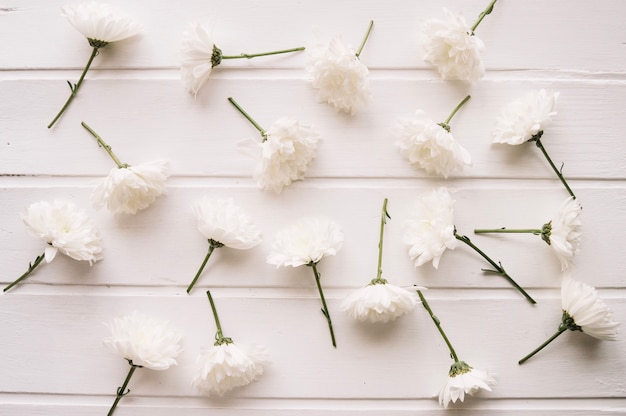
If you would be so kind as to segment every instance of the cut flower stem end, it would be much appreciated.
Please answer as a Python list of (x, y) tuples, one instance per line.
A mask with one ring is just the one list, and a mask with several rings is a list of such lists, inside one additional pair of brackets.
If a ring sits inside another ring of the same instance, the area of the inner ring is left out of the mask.
[(118, 387), (116, 394), (116, 398), (112, 406), (106, 416), (112, 416), (121, 398), (130, 393), (130, 389), (127, 389), (127, 386), (134, 373), (137, 368), (141, 368), (142, 366), (135, 365), (131, 360), (128, 360), (130, 367), (129, 371), (121, 387)]
[(81, 124), (97, 141), (99, 146), (103, 148), (108, 153), (111, 158), (116, 164), (118, 168), (125, 168), (129, 167), (129, 165), (121, 162), (119, 158), (113, 153), (111, 146), (106, 143), (94, 130), (83, 121)]
[(472, 33), (472, 35), (484, 18), (492, 12), (494, 8), (495, 4), (497, 0), (492, 0), (488, 6), (481, 12), (477, 20), (473, 25), (471, 28)]
[(455, 115), (465, 103), (467, 103), (471, 97), (470, 95), (467, 95), (453, 110), (449, 115), (444, 122), (440, 123), (439, 125), (449, 132), (450, 128), (449, 124), (452, 119)]
[(4, 291), (2, 292), (6, 292), (19, 283), (25, 279), (38, 267), (45, 257), (45, 253), (43, 253), (37, 257), (34, 262), (29, 264), (29, 266), (28, 270), (17, 279), (2, 290)]
[(433, 312), (430, 306), (420, 290), (416, 290), (417, 293), (421, 301), (424, 308), (426, 309), (446, 344), (450, 352), (451, 357), (455, 362), (459, 362), (457, 354), (448, 338), (443, 329), (440, 321), (437, 317)]
[(333, 347), (337, 348), (336, 347), (336, 342), (332, 322), (323, 291), (320, 280), (320, 275), (317, 269), (317, 263), (312, 262), (306, 265), (310, 266), (313, 270), (316, 283), (322, 304), (322, 308), (321, 310), (327, 321)]
[(371, 33), (374, 24), (374, 20), (370, 20), (367, 31), (355, 55), (356, 55), (357, 58), (360, 58), (360, 56), (365, 45)]
[(265, 141), (267, 137), (267, 133), (265, 129), (264, 129), (235, 101), (232, 97), (228, 97), (228, 101), (251, 123), (259, 132), (261, 135), (263, 139), (263, 141)]

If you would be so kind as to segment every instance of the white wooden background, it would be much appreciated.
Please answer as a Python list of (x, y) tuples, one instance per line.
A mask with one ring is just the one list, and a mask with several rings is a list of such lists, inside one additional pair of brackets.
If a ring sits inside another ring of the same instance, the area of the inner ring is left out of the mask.
[[(185, 335), (180, 364), (165, 372), (138, 370), (115, 415), (297, 415), (356, 414), (400, 416), (444, 413), (435, 399), (451, 365), (447, 350), (423, 308), (388, 325), (364, 325), (345, 317), (338, 309), (343, 296), (375, 277), (379, 214), (383, 198), (388, 196), (391, 219), (386, 230), (384, 275), (396, 285), (427, 285), (427, 295), (461, 357), (476, 367), (494, 372), (498, 382), (491, 393), (485, 391), (446, 411), (471, 415), (586, 415), (626, 414), (626, 341), (601, 342), (579, 333), (567, 333), (522, 367), (517, 361), (555, 331), (560, 319), (559, 263), (538, 236), (477, 236), (473, 240), (499, 261), (539, 302), (533, 307), (499, 277), (482, 274), (485, 263), (465, 246), (445, 254), (438, 272), (428, 264), (415, 271), (401, 240), (403, 223), (418, 195), (442, 184), (455, 190), (457, 228), (470, 236), (474, 226), (539, 226), (551, 218), (567, 195), (536, 147), (491, 145), (490, 132), (501, 107), (530, 89), (545, 88), (561, 92), (557, 117), (544, 134), (544, 145), (564, 171), (583, 206), (583, 244), (572, 268), (573, 277), (596, 286), (620, 322), (626, 315), (626, 261), (622, 243), (626, 238), (626, 154), (624, 106), (626, 95), (626, 3), (621, 0), (500, 1), (476, 32), (485, 41), (486, 78), (473, 85), (443, 81), (422, 60), (420, 25), (425, 17), (442, 17), (441, 6), (460, 11), (472, 22), (488, 1), (306, 0), (113, 1), (144, 24), (142, 36), (105, 47), (97, 58), (76, 100), (52, 131), (45, 128), (68, 95), (66, 80), (76, 80), (91, 51), (88, 43), (60, 14), (61, 0), (0, 0), (0, 282), (8, 285), (42, 250), (42, 243), (28, 235), (19, 216), (31, 202), (59, 198), (74, 201), (94, 216), (105, 241), (104, 260), (91, 267), (62, 256), (37, 270), (27, 282), (0, 296), (0, 415), (105, 415), (127, 370), (127, 363), (102, 346), (108, 332), (102, 323), (135, 309), (173, 322)], [(306, 45), (313, 37), (313, 26), (358, 46), (370, 18), (376, 23), (361, 58), (370, 70), (374, 100), (364, 112), (350, 118), (317, 101), (304, 70), (305, 54), (223, 62), (196, 99), (185, 91), (178, 74), (180, 36), (187, 23), (201, 16), (214, 16), (216, 43), (229, 55)], [(252, 160), (235, 149), (237, 140), (258, 134), (225, 99), (235, 97), (263, 126), (285, 115), (314, 124), (324, 137), (306, 179), (275, 195), (258, 190), (251, 178)], [(473, 155), (474, 167), (447, 181), (431, 178), (409, 166), (393, 145), (390, 131), (397, 116), (410, 116), (418, 107), (441, 121), (469, 91), (473, 99), (453, 118), (453, 134)], [(86, 121), (130, 164), (169, 157), (173, 172), (167, 196), (136, 216), (117, 218), (89, 206), (93, 180), (108, 173), (112, 163), (79, 122)], [(226, 334), (241, 342), (264, 344), (273, 359), (261, 381), (214, 399), (203, 398), (191, 388), (191, 370), (200, 347), (213, 341), (214, 325), (205, 292), (212, 287)], [(342, 225), (347, 240), (338, 255), (319, 264), (339, 347), (332, 349), (311, 273), (307, 268), (276, 269), (265, 262), (275, 231), (300, 217), (318, 214), (327, 216)], [(192, 296), (184, 292), (208, 248), (189, 206), (204, 195), (231, 197), (252, 215), (265, 234), (263, 244), (247, 252), (223, 249), (215, 253)]]

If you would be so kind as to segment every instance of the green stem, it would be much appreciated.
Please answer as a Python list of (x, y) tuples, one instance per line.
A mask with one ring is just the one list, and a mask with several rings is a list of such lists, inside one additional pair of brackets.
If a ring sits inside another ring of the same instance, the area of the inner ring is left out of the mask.
[(457, 240), (461, 241), (473, 249), (485, 259), (495, 270), (487, 269), (483, 269), (483, 271), (495, 273), (500, 275), (503, 277), (519, 291), (531, 304), (535, 304), (536, 302), (531, 296), (508, 275), (502, 266), (501, 263), (497, 264), (488, 256), (474, 244), (471, 241), (467, 236), (462, 236), (456, 233), (455, 230), (454, 235)]
[(99, 146), (102, 146), (119, 168), (126, 168), (130, 165), (122, 163), (119, 159), (113, 152), (111, 146), (106, 143), (95, 131), (84, 122), (81, 122), (81, 124), (93, 137), (97, 139)]
[(560, 335), (568, 329), (568, 328), (564, 326), (560, 326), (557, 332), (554, 334), (547, 340), (529, 354), (517, 362), (521, 365), (530, 358), (540, 351)]
[(502, 227), (504, 228), (492, 229), (474, 229), (474, 233), (478, 234), (485, 233), (530, 233), (536, 235), (542, 234), (542, 229), (510, 229)]
[(226, 343), (232, 343), (232, 338), (224, 337), (223, 334), (222, 329), (216, 307), (211, 294), (209, 290), (205, 293), (207, 294), (211, 307), (217, 329), (215, 338), (216, 340), (215, 345), (220, 345)]
[(116, 394), (116, 398), (112, 406), (106, 416), (112, 416), (121, 398), (128, 394), (130, 391), (130, 389), (127, 390), (127, 386), (133, 374), (137, 368), (141, 368), (142, 366), (134, 365), (130, 359), (128, 361), (130, 365), (130, 369), (128, 373), (122, 386), (118, 388)]
[(70, 84), (71, 93), (64, 105), (56, 116), (48, 126), (49, 130), (56, 122), (61, 116), (68, 107), (76, 95), (93, 61), (93, 60), (98, 53), (99, 47), (94, 47), (92, 51), (91, 55), (86, 66), (83, 71), (77, 83), (73, 85), (68, 81), (68, 84)]
[(449, 132), (449, 124), (451, 120), (454, 116), (459, 110), (471, 97), (470, 95), (467, 95), (454, 109), (443, 123), (441, 123), (448, 127), (447, 129)]
[(561, 172), (555, 165), (545, 149), (540, 139), (541, 138), (537, 138), (533, 140), (535, 141), (537, 147), (539, 147), (543, 154), (546, 158), (552, 168), (572, 198), (576, 200), (576, 197), (571, 189), (567, 183), (564, 177)]
[(28, 270), (12, 283), (3, 289), (3, 292), (7, 292), (9, 290), (14, 286), (19, 283), (23, 280), (27, 278), (37, 267), (42, 262), (45, 257), (45, 252), (38, 256), (33, 263), (29, 264), (29, 266)]
[(373, 20), (370, 20), (368, 28), (366, 33), (356, 53), (356, 57), (359, 58), (366, 43), (369, 37), (374, 24)]
[(495, 4), (497, 0), (492, 0), (491, 2), (483, 12), (481, 12), (477, 20), (471, 28), (471, 29), (472, 35), (476, 29), (482, 21), (484, 18), (486, 16), (492, 12)]
[(261, 53), (249, 54), (243, 53), (239, 55), (222, 55), (220, 59), (240, 59), (244, 58), (249, 59), (256, 57), (273, 55), (301, 51), (305, 50), (305, 47), (299, 47), (295, 48), (281, 50)]
[(383, 204), (381, 216), (380, 231), (379, 237), (378, 252), (378, 261), (377, 276), (376, 281), (382, 281), (382, 264), (383, 242), (384, 228), (386, 223), (386, 219), (390, 217), (387, 211), (387, 205), (389, 199), (385, 198)]
[(336, 342), (331, 319), (326, 302), (322, 288), (320, 280), (320, 275), (317, 270), (316, 263), (312, 262), (308, 264), (312, 269), (314, 273), (315, 279), (322, 304), (322, 314), (326, 317), (329, 329), (333, 347), (337, 348), (336, 347)]
[(454, 361), (457, 362), (459, 361), (458, 357), (452, 345), (441, 326), (440, 320), (435, 316), (433, 312), (425, 298), (420, 290), (417, 290), (417, 293), (421, 301), (423, 306), (428, 312), (433, 321), (440, 333), (449, 349), (451, 355)]
[(192, 281), (189, 285), (186, 291), (188, 295), (193, 288), (211, 256), (211, 255), (215, 248), (223, 247), (223, 244), (213, 240), (209, 239), (209, 247), (208, 252), (203, 261), (195, 276)]
[(267, 133), (265, 129), (264, 129), (245, 111), (232, 97), (228, 97), (228, 101), (251, 123), (260, 133), (263, 138), (263, 141), (265, 141), (267, 137)]

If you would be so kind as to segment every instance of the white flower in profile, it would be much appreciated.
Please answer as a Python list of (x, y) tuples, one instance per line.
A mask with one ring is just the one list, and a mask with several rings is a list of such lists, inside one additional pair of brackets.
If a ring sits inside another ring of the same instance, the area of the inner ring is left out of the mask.
[(215, 394), (222, 395), (226, 392), (240, 386), (244, 386), (258, 379), (264, 373), (264, 368), (269, 362), (269, 357), (265, 348), (258, 345), (246, 345), (230, 341), (204, 348), (196, 360), (195, 374), (192, 383), (197, 390), (208, 395)]
[(389, 283), (384, 279), (377, 280), (375, 279), (369, 284), (353, 292), (344, 299), (341, 304), (341, 309), (349, 316), (362, 322), (368, 321), (373, 323), (378, 322), (386, 323), (395, 319), (413, 310), (419, 299), (416, 293)]
[(574, 198), (569, 197), (563, 204), (556, 216), (548, 223), (544, 225), (543, 229), (547, 232), (544, 239), (550, 246), (560, 261), (562, 271), (568, 268), (571, 260), (578, 251), (581, 237), (581, 221), (579, 217), (582, 210), (581, 206)]
[(312, 217), (314, 218), (303, 218), (290, 226), (278, 231), (273, 242), (270, 253), (267, 257), (267, 262), (280, 267), (305, 265), (318, 263), (324, 256), (334, 256), (340, 249), (344, 240), (343, 232), (338, 224), (325, 218)]
[(454, 403), (458, 400), (463, 402), (466, 394), (473, 395), (481, 390), (491, 391), (496, 382), (495, 378), (491, 375), (483, 371), (474, 369), (463, 361), (453, 363), (449, 372), (449, 376), (446, 383), (439, 393), (439, 403), (447, 409), (450, 402)]
[(519, 145), (541, 136), (545, 128), (557, 113), (555, 110), (556, 103), (559, 96), (559, 92), (549, 92), (544, 89), (530, 91), (523, 96), (505, 106), (497, 119), (493, 132), (493, 142), (498, 143), (514, 145)]
[(134, 19), (116, 7), (109, 4), (93, 1), (62, 6), (62, 10), (63, 14), (78, 31), (89, 40), (92, 47), (102, 47), (109, 43), (120, 41), (131, 37), (137, 34), (143, 28)]
[(455, 235), (453, 200), (447, 189), (443, 187), (422, 195), (418, 200), (416, 205), (406, 223), (403, 239), (405, 243), (409, 245), (409, 257), (415, 261), (415, 268), (432, 260), (433, 267), (437, 268), (442, 255), (448, 249), (452, 250), (456, 248), (457, 242)]
[(482, 61), (481, 54), (485, 47), (481, 39), (474, 34), (474, 29), (469, 26), (462, 15), (443, 9), (446, 20), (432, 19), (426, 20), (422, 27), (422, 41), (425, 52), (424, 60), (437, 68), (443, 80), (461, 80), (473, 82), (480, 80), (485, 75), (485, 69)]
[(165, 160), (157, 160), (141, 164), (112, 168), (108, 176), (99, 181), (91, 196), (92, 205), (98, 210), (106, 206), (108, 210), (116, 214), (134, 214), (150, 206), (160, 196), (166, 193), (165, 183), (169, 176), (169, 162)]
[(328, 103), (340, 111), (353, 115), (365, 108), (371, 99), (371, 94), (368, 76), (369, 70), (361, 61), (355, 49), (344, 43), (340, 37), (334, 37), (329, 40), (323, 40), (319, 35), (317, 40), (307, 48), (308, 58), (306, 69), (312, 78), (312, 85), (317, 91), (319, 101)]
[(167, 370), (170, 366), (178, 364), (175, 359), (182, 351), (180, 343), (182, 336), (174, 329), (169, 321), (159, 320), (135, 311), (130, 314), (116, 318), (105, 326), (111, 331), (111, 336), (104, 339), (104, 344), (113, 351), (136, 366), (148, 368), (154, 370)]

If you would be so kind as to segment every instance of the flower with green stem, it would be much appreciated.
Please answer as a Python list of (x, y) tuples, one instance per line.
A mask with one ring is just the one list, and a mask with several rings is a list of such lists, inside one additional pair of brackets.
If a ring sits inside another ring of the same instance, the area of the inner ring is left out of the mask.
[(276, 235), (270, 252), (267, 257), (267, 262), (278, 267), (290, 266), (294, 267), (305, 265), (312, 269), (322, 305), (321, 311), (327, 322), (333, 347), (337, 347), (330, 314), (321, 284), (321, 276), (317, 268), (318, 264), (323, 257), (335, 255), (342, 246), (344, 236), (339, 225), (325, 218), (304, 218), (292, 225), (279, 231)]
[(468, 95), (457, 105), (444, 122), (438, 123), (427, 117), (423, 110), (418, 110), (412, 118), (399, 119), (394, 130), (394, 134), (399, 139), (396, 143), (401, 152), (409, 161), (413, 165), (424, 170), (428, 173), (440, 175), (446, 178), (453, 173), (461, 171), (466, 167), (471, 166), (471, 157), (468, 151), (459, 144), (450, 132), (449, 123), (459, 110), (471, 97)]
[(590, 285), (574, 280), (571, 276), (565, 275), (562, 282), (561, 293), (562, 319), (557, 331), (551, 337), (530, 353), (520, 360), (518, 364), (522, 364), (539, 352), (564, 332), (568, 330), (581, 332), (601, 340), (617, 340), (619, 322), (613, 321), (613, 313), (599, 296), (597, 290)]
[(462, 15), (453, 13), (444, 8), (447, 20), (428, 19), (422, 27), (423, 44), (425, 51), (424, 60), (436, 67), (441, 76), (445, 80), (455, 79), (473, 82), (477, 81), (485, 75), (485, 69), (481, 57), (481, 53), (485, 48), (484, 44), (481, 39), (476, 36), (474, 32), (485, 17), (493, 11), (496, 0), (492, 0), (488, 6), (482, 11), (474, 24), (470, 27), (466, 22)]
[(183, 37), (181, 51), (182, 58), (181, 71), (181, 76), (186, 88), (195, 95), (209, 79), (213, 68), (221, 64), (222, 60), (241, 59), (249, 59), (257, 57), (288, 53), (301, 51), (305, 49), (304, 47), (298, 47), (268, 52), (249, 54), (251, 53), (242, 53), (238, 55), (224, 55), (221, 49), (216, 46), (213, 39), (212, 29), (213, 25), (209, 20), (204, 22), (196, 22), (189, 24), (183, 33)]
[(504, 227), (493, 229), (475, 229), (474, 233), (478, 234), (491, 233), (527, 233), (540, 236), (542, 240), (548, 244), (553, 250), (560, 262), (562, 271), (566, 270), (569, 266), (571, 260), (578, 251), (581, 235), (581, 222), (579, 218), (582, 208), (578, 202), (572, 197), (568, 197), (562, 205), (556, 216), (546, 223), (541, 228), (533, 229), (512, 229)]
[(122, 163), (112, 150), (111, 146), (106, 143), (93, 129), (84, 122), (80, 123), (97, 141), (99, 146), (107, 152), (116, 165), (110, 172), (108, 176), (99, 181), (92, 194), (91, 200), (94, 207), (99, 209), (105, 206), (115, 214), (135, 214), (139, 211), (145, 209), (155, 202), (158, 197), (166, 193), (165, 183), (169, 175), (169, 162), (164, 160), (158, 160), (136, 165), (130, 165), (126, 163)]
[(192, 383), (195, 388), (208, 395), (215, 394), (221, 395), (234, 388), (246, 385), (256, 380), (263, 374), (265, 366), (269, 363), (268, 354), (263, 346), (240, 344), (223, 335), (222, 329), (215, 304), (210, 291), (206, 291), (211, 306), (217, 330), (213, 346), (203, 348), (196, 360), (195, 374)]
[(439, 403), (447, 409), (450, 402), (455, 403), (457, 400), (464, 401), (465, 394), (472, 395), (481, 390), (491, 391), (491, 388), (497, 383), (494, 377), (486, 372), (475, 369), (459, 358), (449, 339), (443, 329), (440, 321), (434, 313), (424, 296), (421, 290), (416, 290), (422, 304), (430, 316), (447, 346), (450, 352), (450, 356), (454, 361), (450, 368), (448, 381), (440, 391), (439, 396)]
[(264, 190), (271, 190), (277, 193), (295, 181), (302, 180), (309, 166), (315, 157), (318, 143), (321, 135), (309, 125), (289, 118), (283, 117), (275, 121), (267, 131), (249, 115), (233, 98), (229, 96), (229, 101), (258, 131), (262, 138), (262, 142), (248, 140), (241, 144), (240, 148), (248, 153), (258, 161), (253, 174), (258, 186)]
[(371, 95), (367, 68), (360, 59), (363, 49), (371, 33), (374, 21), (370, 21), (365, 35), (358, 49), (354, 50), (351, 46), (347, 45), (337, 36), (329, 40), (324, 40), (319, 37), (307, 50), (309, 58), (306, 65), (306, 69), (312, 78), (312, 87), (317, 90), (319, 101), (328, 103), (340, 111), (352, 115), (365, 108), (371, 99)]
[(77, 83), (67, 82), (71, 90), (71, 94), (59, 112), (48, 126), (49, 129), (54, 125), (67, 109), (77, 94), (94, 59), (104, 47), (111, 43), (126, 39), (136, 35), (142, 27), (126, 14), (115, 7), (108, 4), (92, 1), (62, 7), (63, 14), (69, 21), (82, 35), (86, 37), (92, 49), (89, 59)]
[(387, 205), (388, 199), (384, 198), (381, 216), (380, 231), (378, 247), (378, 262), (377, 275), (368, 285), (357, 290), (345, 298), (341, 305), (341, 309), (350, 316), (360, 321), (379, 322), (385, 322), (392, 321), (401, 316), (413, 310), (419, 299), (414, 291), (409, 291), (397, 286), (388, 283), (388, 281), (382, 277), (382, 266), (383, 238), (384, 230), (387, 219), (391, 219), (387, 210)]
[(474, 244), (467, 236), (459, 234), (454, 224), (454, 201), (446, 188), (441, 187), (421, 196), (411, 216), (406, 223), (404, 237), (404, 242), (409, 245), (409, 257), (415, 261), (415, 268), (432, 260), (433, 266), (438, 269), (439, 261), (446, 249), (455, 250), (458, 240), (470, 247), (491, 265), (492, 269), (481, 269), (485, 272), (495, 274), (503, 277), (513, 286), (532, 304), (537, 303), (505, 270), (501, 263), (497, 263), (483, 251)]

